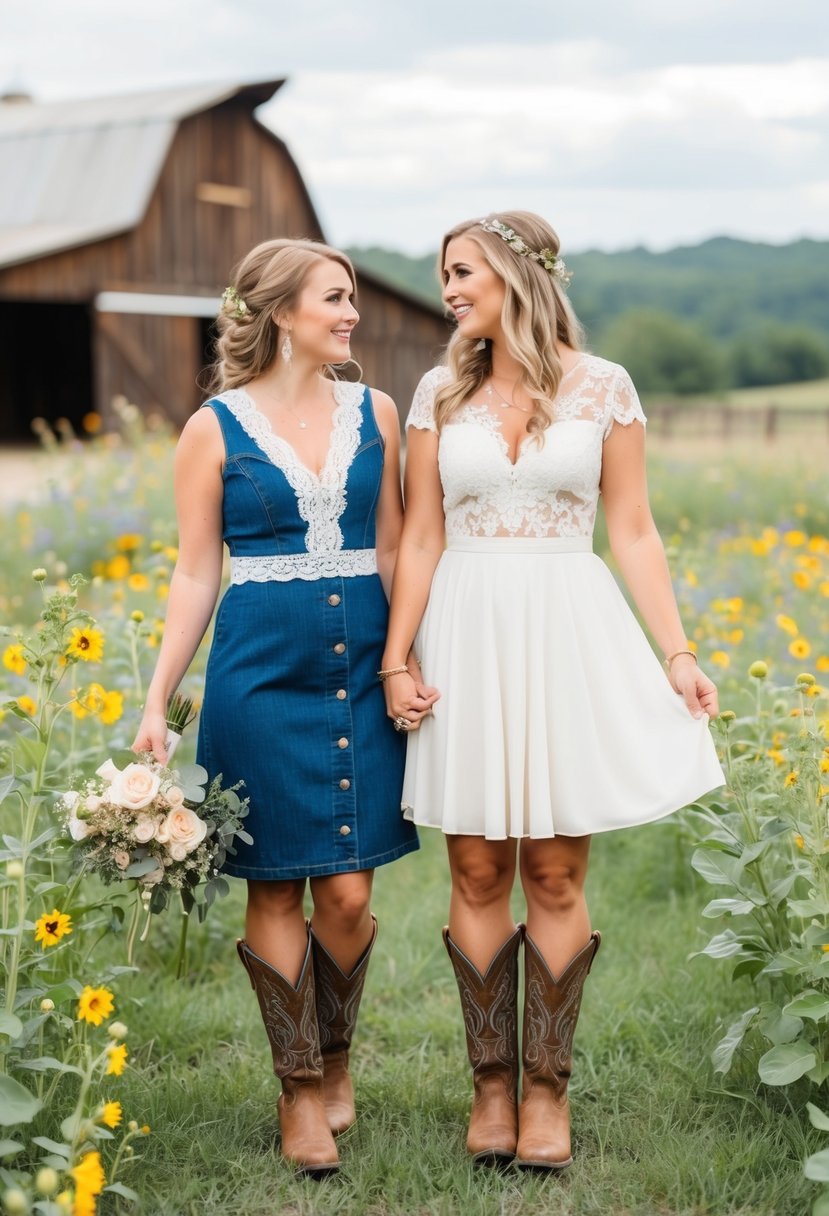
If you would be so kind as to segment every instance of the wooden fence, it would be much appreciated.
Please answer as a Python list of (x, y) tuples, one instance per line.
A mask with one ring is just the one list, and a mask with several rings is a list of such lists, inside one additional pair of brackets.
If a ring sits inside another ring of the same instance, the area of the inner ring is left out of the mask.
[(785, 436), (813, 437), (817, 440), (829, 440), (829, 404), (824, 408), (800, 408), (788, 406), (742, 407), (727, 406), (719, 403), (689, 406), (648, 402), (645, 407), (650, 433), (664, 439), (680, 438), (761, 439), (772, 441)]

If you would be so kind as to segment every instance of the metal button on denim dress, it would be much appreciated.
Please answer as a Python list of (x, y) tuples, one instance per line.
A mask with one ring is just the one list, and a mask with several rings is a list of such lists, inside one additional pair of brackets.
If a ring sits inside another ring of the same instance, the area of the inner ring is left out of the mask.
[(278, 436), (244, 389), (229, 390), (205, 404), (217, 415), (225, 443), (223, 532), (231, 557), (231, 583), (219, 605), (208, 663), (199, 732), (199, 760), (212, 776), (222, 772), (225, 784), (243, 779), (251, 810), (246, 826), (255, 841), (227, 859), (226, 873), (250, 879), (282, 880), (368, 869), (384, 864), (418, 847), (415, 829), (399, 815), (406, 740), (393, 731), (377, 677), (387, 625), (387, 601), (375, 566), (375, 514), (383, 470), (384, 445), (374, 417), (369, 390), (360, 385), (338, 383), (329, 454), (318, 477), (300, 463), (291, 446)]

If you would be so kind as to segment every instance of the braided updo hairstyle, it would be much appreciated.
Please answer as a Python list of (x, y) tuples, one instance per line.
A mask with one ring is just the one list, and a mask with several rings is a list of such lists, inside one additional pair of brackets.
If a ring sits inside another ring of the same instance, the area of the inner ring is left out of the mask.
[[(274, 362), (282, 339), (278, 320), (294, 308), (311, 268), (323, 259), (336, 262), (346, 270), (356, 292), (356, 280), (353, 265), (345, 254), (320, 242), (309, 240), (274, 239), (259, 244), (244, 257), (233, 272), (231, 283), (233, 290), (216, 321), (219, 336), (216, 343), (217, 359), (210, 369), (209, 392), (214, 393), (244, 385), (263, 373)], [(334, 378), (333, 370), (327, 367), (325, 371)]]

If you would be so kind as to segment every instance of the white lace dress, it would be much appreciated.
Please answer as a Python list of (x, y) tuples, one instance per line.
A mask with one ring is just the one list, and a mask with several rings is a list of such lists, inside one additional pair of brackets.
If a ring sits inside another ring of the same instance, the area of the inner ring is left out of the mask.
[[(634, 386), (622, 366), (585, 354), (561, 381), (554, 422), (540, 443), (525, 439), (513, 464), (496, 414), (484, 404), (467, 405), (443, 428), (439, 443), (439, 467), (444, 494), (447, 546), (437, 568), (416, 643), (425, 679), (443, 694), (419, 730), (409, 736), (403, 795), (403, 815), (418, 824), (492, 839), (590, 834), (656, 820), (724, 783), (706, 718), (694, 720), (675, 691), (608, 569), (592, 549), (604, 442), (614, 426), (646, 422)], [(434, 395), (449, 373), (441, 366), (425, 374), (416, 391), (406, 426), (434, 431)]]

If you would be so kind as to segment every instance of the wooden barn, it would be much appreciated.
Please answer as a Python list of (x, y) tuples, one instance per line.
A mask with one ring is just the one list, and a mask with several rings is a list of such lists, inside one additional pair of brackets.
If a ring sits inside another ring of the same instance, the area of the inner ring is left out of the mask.
[[(325, 239), (301, 175), (285, 144), (255, 117), (255, 110), (272, 97), (284, 81), (189, 87), (109, 98), (40, 105), (16, 95), (0, 102), (0, 441), (28, 439), (32, 417), (66, 417), (76, 426), (90, 409), (106, 416), (116, 393), (182, 423), (203, 397), (196, 379), (211, 358), (211, 328), (230, 269), (254, 243), (277, 236)], [(360, 270), (357, 299), (361, 318), (353, 348), (368, 382), (390, 392), (404, 411), (417, 380), (448, 339), (447, 326), (439, 310)]]

